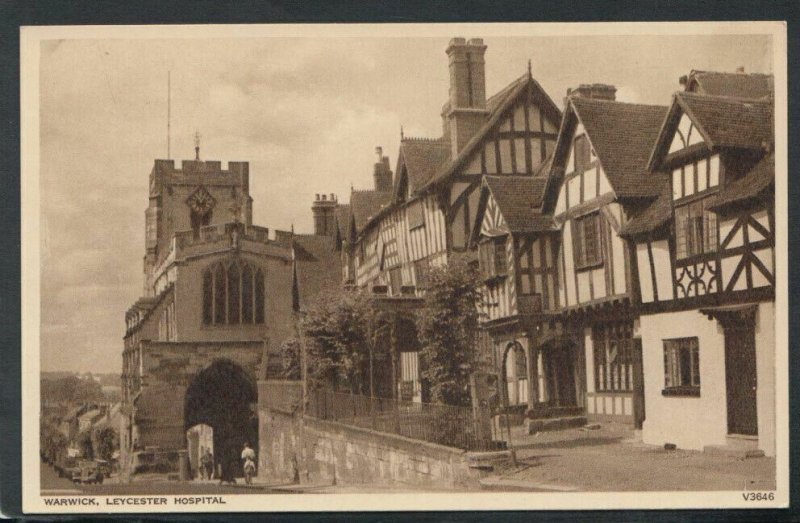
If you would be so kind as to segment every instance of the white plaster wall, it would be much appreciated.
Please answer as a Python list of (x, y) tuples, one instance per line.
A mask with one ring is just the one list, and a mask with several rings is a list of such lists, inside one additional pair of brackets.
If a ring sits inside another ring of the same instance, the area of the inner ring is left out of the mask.
[(757, 380), (757, 397), (759, 448), (768, 456), (775, 456), (775, 433), (776, 429), (775, 412), (775, 307), (773, 302), (760, 303), (757, 314), (755, 333)]
[[(642, 438), (644, 443), (656, 445), (674, 442), (679, 448), (701, 450), (707, 445), (722, 445), (726, 444), (727, 428), (726, 383), (725, 378), (724, 331), (717, 321), (710, 321), (696, 310), (689, 310), (641, 317), (646, 418), (643, 425)], [(701, 380), (700, 397), (685, 397), (663, 396), (664, 374), (663, 340), (667, 339), (698, 336)]]

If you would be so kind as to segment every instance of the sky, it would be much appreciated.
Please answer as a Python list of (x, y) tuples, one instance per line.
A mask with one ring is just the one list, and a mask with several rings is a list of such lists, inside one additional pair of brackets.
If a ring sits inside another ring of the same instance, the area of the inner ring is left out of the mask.
[[(348, 201), (351, 188), (371, 188), (375, 146), (382, 146), (394, 169), (402, 126), (406, 136), (440, 137), (441, 109), (448, 96), (447, 38), (264, 38), (222, 39), (94, 39), (42, 41), (40, 53), (41, 308), (41, 370), (120, 372), (125, 310), (143, 293), (144, 214), (148, 201), (148, 177), (155, 158), (167, 158), (167, 75), (171, 75), (171, 157), (177, 161), (194, 158), (194, 132), (201, 133), (201, 160), (250, 161), (250, 184), (254, 205), (254, 224), (272, 228), (312, 232), (311, 205), (315, 193), (336, 193), (342, 202)], [(560, 107), (567, 88), (596, 82), (616, 85), (618, 101), (668, 105), (681, 77), (692, 69), (731, 71), (742, 65), (747, 72), (772, 73), (770, 36), (753, 35), (585, 36), (485, 38), (487, 95), (495, 93), (526, 72), (529, 59), (534, 77)]]

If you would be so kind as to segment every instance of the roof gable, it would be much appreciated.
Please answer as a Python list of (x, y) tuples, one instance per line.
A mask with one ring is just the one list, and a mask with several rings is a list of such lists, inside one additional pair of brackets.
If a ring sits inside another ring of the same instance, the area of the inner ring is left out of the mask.
[(435, 139), (413, 138), (403, 138), (401, 143), (398, 155), (398, 166), (396, 171), (398, 175), (395, 181), (394, 190), (394, 200), (402, 199), (401, 189), (408, 185), (409, 192), (413, 192), (426, 185), (433, 177), (440, 168), (450, 161), (450, 143), (443, 138)]
[(702, 136), (704, 141), (709, 149), (724, 147), (757, 150), (774, 141), (773, 128), (773, 108), (771, 102), (765, 99), (750, 99), (703, 95), (693, 93), (679, 92), (674, 95), (672, 104), (665, 119), (648, 162), (648, 170), (657, 170), (664, 159), (670, 153), (671, 145), (685, 116)]
[[(519, 176), (484, 176), (479, 210), (480, 216), (476, 221), (476, 226), (483, 229), (474, 233), (488, 233), (484, 226), (494, 229), (503, 230), (513, 233), (527, 233), (551, 230), (556, 226), (551, 216), (541, 214), (540, 209), (547, 182), (547, 178), (541, 177)], [(495, 234), (489, 231), (490, 235)]]
[(483, 142), (487, 135), (494, 130), (501, 122), (505, 113), (518, 99), (525, 92), (530, 89), (541, 102), (541, 110), (552, 120), (559, 121), (562, 113), (537, 81), (529, 74), (525, 74), (510, 84), (505, 88), (487, 100), (487, 108), (489, 116), (485, 124), (481, 127), (452, 161), (442, 166), (428, 183), (419, 189), (426, 189), (436, 184), (447, 182), (459, 169), (468, 164), (473, 155)]
[(760, 74), (731, 73), (708, 71), (692, 71), (689, 76), (687, 84), (687, 91), (695, 92), (706, 95), (748, 98), (760, 98), (770, 96), (774, 91), (774, 79), (772, 75)]
[(367, 224), (372, 217), (378, 214), (382, 208), (390, 203), (392, 194), (393, 193), (370, 190), (356, 190), (351, 193), (350, 202), (350, 209), (352, 217), (352, 222), (355, 228), (358, 234)]

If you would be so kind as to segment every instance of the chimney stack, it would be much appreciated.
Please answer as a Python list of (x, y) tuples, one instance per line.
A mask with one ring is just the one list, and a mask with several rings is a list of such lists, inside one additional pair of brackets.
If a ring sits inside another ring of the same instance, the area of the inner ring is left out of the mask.
[(616, 87), (612, 85), (606, 84), (595, 83), (593, 84), (581, 84), (575, 88), (567, 88), (566, 95), (564, 102), (565, 107), (567, 106), (570, 99), (575, 98), (598, 99), (603, 100), (616, 101)]
[(375, 150), (377, 158), (377, 160), (374, 166), (374, 187), (376, 191), (383, 192), (391, 192), (393, 185), (393, 174), (390, 168), (388, 157), (383, 155), (383, 149), (381, 146), (377, 146)]
[(314, 222), (314, 234), (324, 236), (334, 236), (336, 232), (336, 219), (335, 214), (338, 206), (338, 202), (335, 194), (331, 193), (329, 199), (328, 194), (315, 194), (315, 200), (312, 205), (312, 211)]
[(443, 108), (443, 124), (445, 135), (451, 142), (453, 158), (457, 155), (485, 122), (488, 115), (486, 107), (485, 70), (484, 55), (487, 47), (479, 37), (468, 40), (461, 38), (452, 38), (446, 51), (449, 58), (450, 81), (449, 100)]

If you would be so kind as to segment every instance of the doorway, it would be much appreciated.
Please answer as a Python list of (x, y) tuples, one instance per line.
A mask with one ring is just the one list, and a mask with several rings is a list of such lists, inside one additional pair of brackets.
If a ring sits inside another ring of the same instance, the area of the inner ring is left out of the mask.
[(758, 434), (757, 423), (757, 378), (754, 325), (743, 322), (738, 324), (728, 324), (724, 330), (726, 386), (727, 390), (727, 411), (728, 433), (754, 436)]
[(190, 430), (199, 425), (210, 426), (214, 462), (216, 466), (228, 466), (235, 476), (242, 477), (240, 455), (245, 443), (249, 443), (251, 447), (258, 448), (258, 421), (256, 413), (257, 393), (254, 381), (241, 367), (231, 361), (222, 359), (215, 361), (195, 377), (187, 390), (184, 408), (184, 431), (187, 431), (187, 450), (193, 444), (189, 440)]

